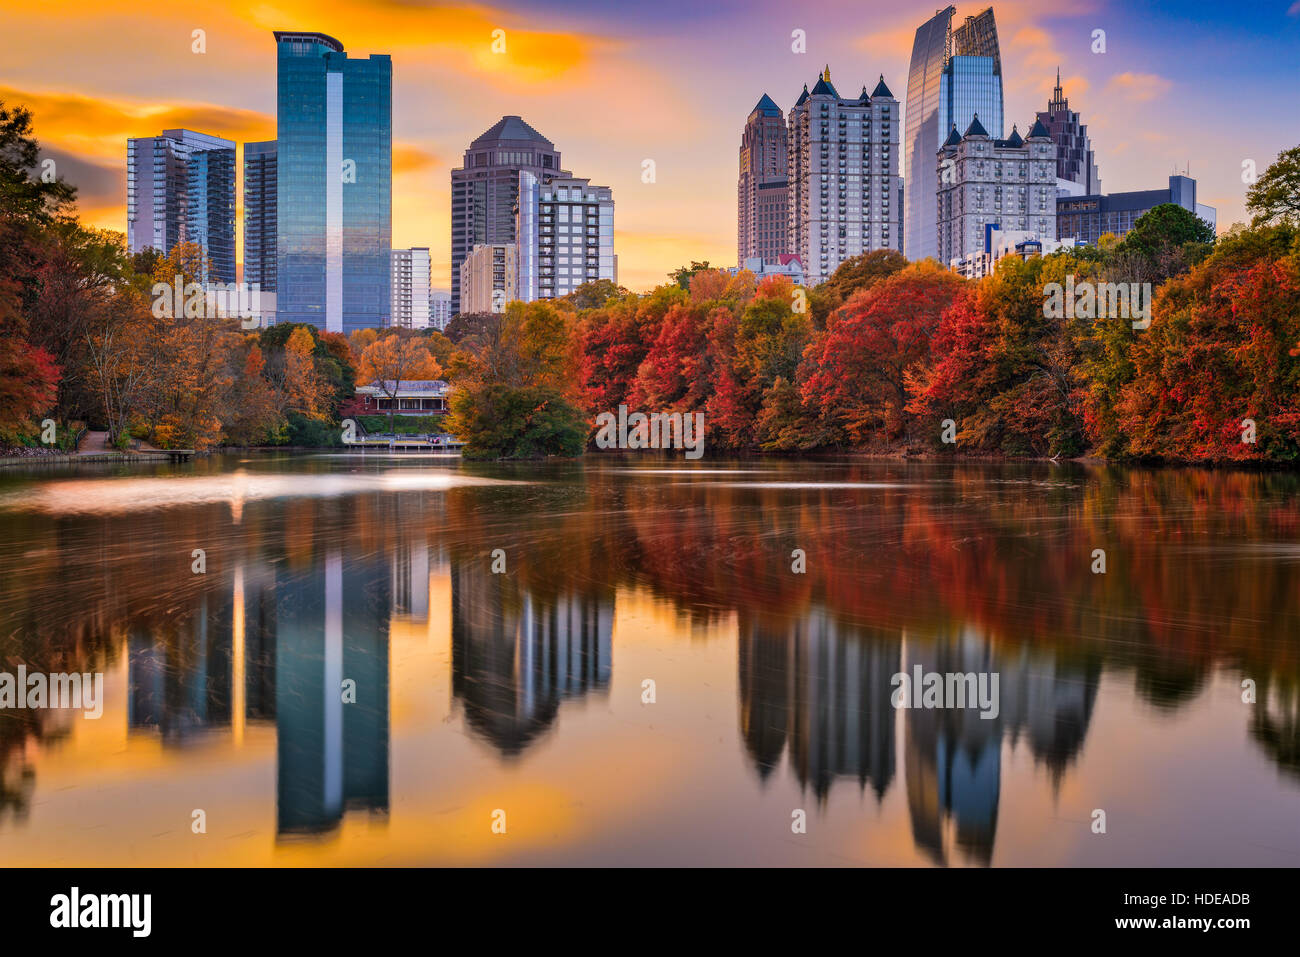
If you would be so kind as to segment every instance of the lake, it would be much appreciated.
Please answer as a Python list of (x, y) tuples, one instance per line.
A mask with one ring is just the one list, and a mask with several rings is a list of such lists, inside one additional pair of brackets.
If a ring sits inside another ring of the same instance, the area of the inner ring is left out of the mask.
[[(1060, 465), (831, 460), (718, 462), (630, 455), (556, 464), (480, 465), (433, 457), (324, 454), (215, 456), (180, 465), (0, 469), (0, 671), (104, 674), (101, 718), (70, 708), (0, 709), (0, 864), (17, 865), (1077, 865), (1300, 866), (1300, 475)], [(997, 675), (998, 710), (894, 707), (894, 675), (920, 673)]]

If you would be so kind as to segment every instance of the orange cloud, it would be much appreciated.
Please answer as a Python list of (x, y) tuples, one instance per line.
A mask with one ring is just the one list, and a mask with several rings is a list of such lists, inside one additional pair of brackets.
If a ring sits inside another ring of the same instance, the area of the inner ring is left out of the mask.
[(353, 49), (399, 53), (410, 49), (437, 55), (460, 54), (461, 70), (473, 65), (485, 76), (499, 76), (513, 83), (538, 83), (553, 80), (587, 65), (595, 49), (608, 44), (599, 38), (574, 33), (541, 31), (523, 27), (517, 15), (488, 7), (447, 4), (427, 5), (401, 0), (281, 0), (277, 3), (245, 3), (234, 8), (237, 19), (269, 31), (299, 25), (340, 38), (353, 56)]
[(1125, 72), (1112, 77), (1106, 88), (1107, 93), (1134, 102), (1145, 102), (1164, 95), (1172, 88), (1172, 82), (1158, 75), (1129, 72)]
[(19, 90), (0, 86), (0, 99), (9, 104), (24, 104), (32, 110), (38, 139), (45, 145), (55, 145), (85, 157), (112, 158), (124, 164), (127, 137), (156, 135), (164, 129), (185, 128), (239, 141), (266, 140), (275, 138), (275, 118), (263, 113), (213, 104), (181, 103), (143, 103), (95, 98), (76, 93)]

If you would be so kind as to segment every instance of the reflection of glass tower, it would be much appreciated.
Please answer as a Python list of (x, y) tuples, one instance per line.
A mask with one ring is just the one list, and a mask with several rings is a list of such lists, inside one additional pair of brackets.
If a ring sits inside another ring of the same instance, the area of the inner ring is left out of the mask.
[(816, 608), (790, 629), (779, 632), (742, 621), (739, 646), (741, 730), (749, 753), (758, 766), (760, 775), (766, 778), (779, 759), (782, 747), (788, 743), (790, 762), (800, 782), (824, 800), (836, 776), (854, 777), (864, 789), (869, 782), (878, 798), (883, 795), (895, 773), (895, 716), (891, 701), (891, 678), (899, 670), (900, 640), (847, 630)]
[(366, 59), (348, 58), (340, 42), (323, 34), (275, 31), (278, 53), (276, 243), (277, 322), (305, 322), (333, 332), (350, 333), (358, 328), (384, 326), (391, 308), (391, 61), (388, 55), (373, 55)]
[[(336, 552), (308, 573), (279, 580), (275, 585), (276, 703), (278, 762), (278, 832), (319, 833), (334, 828), (348, 808), (388, 811), (389, 694), (388, 625), (390, 609), (388, 569), (378, 563), (346, 560)], [(355, 682), (355, 702), (344, 703), (343, 681)]]
[(129, 729), (158, 729), (165, 745), (192, 743), (201, 732), (229, 727), (231, 721), (232, 687), (232, 594), (228, 591), (201, 596), (193, 615), (149, 631), (132, 628), (128, 638), (129, 663), (128, 724)]
[(964, 132), (976, 114), (992, 138), (1001, 140), (1003, 127), (1003, 97), (1000, 52), (992, 7), (953, 29), (952, 24), (955, 8), (949, 5), (917, 29), (910, 66), (906, 111), (906, 170), (904, 252), (912, 261), (938, 255), (936, 201), (938, 182), (936, 155), (953, 125)]
[(979, 709), (905, 709), (906, 775), (908, 801), (915, 843), (938, 864), (950, 860), (950, 826), (958, 848), (971, 860), (986, 865), (992, 860), (1000, 794), (1000, 761), (1003, 736), (1008, 735), (1013, 748), (1023, 730), (1035, 760), (1046, 765), (1053, 788), (1058, 789), (1065, 770), (1082, 748), (1098, 688), (1099, 668), (1094, 661), (1068, 665), (1049, 654), (1023, 650), (1012, 657), (994, 653), (988, 641), (969, 631), (957, 638), (940, 639), (932, 644), (908, 643), (906, 671), (920, 663), (924, 672), (949, 673), (996, 672), (999, 676), (999, 716), (993, 719), (981, 719)]
[(463, 705), (469, 726), (507, 756), (518, 755), (555, 720), (561, 700), (608, 689), (611, 672), (613, 597), (567, 594), (545, 601), (519, 589), (509, 576), (491, 574), (485, 563), (453, 562), (451, 569), (452, 597), (452, 692)]
[[(999, 800), (1002, 718), (980, 719), (978, 708), (948, 709), (909, 708), (905, 710), (906, 781), (914, 841), (938, 863), (948, 863), (947, 823), (954, 824), (956, 844), (972, 861), (987, 865), (992, 858)], [(990, 644), (970, 634), (929, 645), (908, 644), (907, 672), (919, 663), (925, 673), (962, 673), (995, 671)]]

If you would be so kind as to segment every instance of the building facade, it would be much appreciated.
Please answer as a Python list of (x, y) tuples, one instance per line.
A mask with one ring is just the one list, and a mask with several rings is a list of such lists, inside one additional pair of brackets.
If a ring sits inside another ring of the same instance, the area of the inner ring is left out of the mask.
[(243, 147), (244, 221), (243, 280), (248, 283), (257, 283), (263, 291), (276, 291), (276, 235), (277, 203), (277, 145), (275, 140), (261, 142), (246, 142)]
[(473, 311), (462, 303), (461, 266), (476, 245), (514, 243), (520, 174), (527, 171), (544, 184), (554, 177), (570, 175), (561, 166), (561, 155), (553, 144), (519, 117), (506, 116), (472, 142), (464, 154), (463, 167), (451, 170), (451, 306), (453, 314)]
[(954, 127), (937, 155), (936, 176), (938, 183), (936, 229), (939, 261), (951, 265), (988, 251), (991, 230), (1030, 232), (1041, 240), (1057, 240), (1055, 144), (1041, 122), (1035, 121), (1028, 136), (1023, 139), (1015, 128), (1006, 140), (991, 138), (976, 115), (963, 136)]
[(452, 317), (451, 306), (451, 294), (449, 290), (431, 290), (429, 298), (429, 318), (430, 326), (440, 331), (444, 331)]
[(1095, 245), (1101, 236), (1109, 233), (1121, 237), (1131, 230), (1139, 218), (1156, 206), (1171, 203), (1191, 211), (1212, 227), (1216, 227), (1217, 214), (1215, 209), (1197, 202), (1197, 181), (1184, 175), (1170, 175), (1168, 189), (1125, 192), (1104, 195), (1062, 196), (1057, 197), (1057, 227), (1060, 236), (1074, 238), (1081, 243)]
[(591, 185), (588, 179), (565, 177), (543, 182), (531, 173), (522, 172), (520, 178), (517, 224), (517, 297), (525, 302), (566, 297), (583, 284), (603, 279), (617, 282), (616, 265), (613, 242), (614, 204), (611, 188)]
[(236, 282), (235, 221), (235, 142), (187, 129), (170, 129), (155, 137), (128, 138), (127, 145), (127, 242), (132, 254), (151, 248), (166, 255), (179, 243), (194, 243), (202, 247), (212, 271), (205, 270), (199, 281), (226, 283)]
[(935, 156), (951, 128), (966, 129), (977, 113), (981, 117), (983, 126), (994, 138), (1001, 138), (1003, 127), (1003, 97), (1000, 49), (992, 7), (970, 18), (954, 30), (952, 24), (956, 9), (949, 5), (917, 29), (911, 60), (907, 96), (906, 199), (904, 251), (910, 260), (937, 256), (938, 242), (934, 229), (937, 221), (935, 207), (938, 190)]
[(392, 160), (391, 57), (349, 58), (338, 41), (321, 33), (276, 31), (278, 58), (277, 103), (277, 151), (276, 270), (278, 322), (307, 322), (329, 331), (346, 333), (386, 325), (391, 305), (391, 182)]
[(743, 129), (739, 157), (738, 202), (738, 242), (737, 263), (744, 263), (751, 258), (761, 258), (765, 263), (776, 264), (780, 257), (788, 253), (788, 141), (785, 117), (774, 102), (765, 93), (750, 114)]
[(806, 86), (788, 117), (789, 252), (801, 260), (809, 287), (829, 277), (843, 260), (877, 249), (901, 249), (901, 211), (896, 204), (899, 188), (899, 106), (882, 77), (869, 96), (864, 85), (858, 98), (842, 98), (831, 83), (828, 67), (810, 92)]
[(458, 287), (462, 294), (460, 314), (504, 312), (506, 304), (519, 298), (517, 290), (518, 256), (516, 243), (477, 244), (460, 264)]
[(392, 288), (391, 325), (398, 328), (415, 329), (424, 329), (430, 326), (429, 312), (431, 264), (429, 249), (425, 246), (406, 249), (394, 249), (391, 254), (392, 268)]
[(1082, 124), (1080, 114), (1069, 109), (1068, 99), (1064, 96), (1058, 68), (1056, 84), (1047, 110), (1038, 113), (1037, 118), (1048, 131), (1057, 147), (1057, 178), (1064, 182), (1074, 184), (1081, 195), (1097, 195), (1101, 193), (1099, 173), (1086, 124)]

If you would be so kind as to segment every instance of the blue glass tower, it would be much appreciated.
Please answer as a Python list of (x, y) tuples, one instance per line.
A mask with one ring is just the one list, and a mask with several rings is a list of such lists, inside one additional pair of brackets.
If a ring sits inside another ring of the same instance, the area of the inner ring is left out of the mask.
[(938, 181), (936, 155), (953, 126), (965, 132), (975, 115), (994, 140), (1003, 137), (1003, 98), (1000, 50), (994, 14), (991, 7), (953, 27), (954, 7), (948, 6), (918, 28), (912, 53), (906, 109), (906, 170), (904, 254), (913, 261), (938, 255), (937, 216)]
[(134, 254), (148, 247), (168, 255), (178, 243), (195, 243), (203, 248), (205, 260), (201, 280), (232, 284), (236, 279), (235, 222), (235, 142), (189, 129), (164, 130), (160, 137), (128, 138), (128, 247)]
[(278, 53), (277, 134), (277, 322), (307, 322), (344, 335), (358, 329), (386, 325), (391, 307), (391, 185), (392, 169), (391, 58), (375, 54), (366, 59), (349, 58), (338, 41), (321, 33), (275, 31)]

